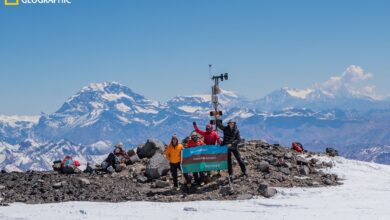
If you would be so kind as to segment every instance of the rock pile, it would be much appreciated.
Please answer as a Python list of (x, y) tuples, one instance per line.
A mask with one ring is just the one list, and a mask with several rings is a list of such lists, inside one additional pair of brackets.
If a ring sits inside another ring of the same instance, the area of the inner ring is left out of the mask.
[[(103, 172), (84, 173), (71, 175), (59, 174), (55, 172), (41, 172), (31, 171), (24, 173), (0, 173), (0, 203), (24, 202), (29, 203), (43, 203), (73, 201), (106, 201), (110, 202), (133, 201), (159, 201), (166, 202), (181, 201), (249, 199), (255, 196), (273, 197), (277, 191), (274, 187), (316, 187), (338, 185), (340, 181), (336, 174), (330, 174), (323, 170), (328, 170), (334, 165), (330, 162), (322, 162), (316, 157), (321, 154), (311, 153), (300, 154), (278, 145), (273, 145), (259, 141), (248, 141), (240, 149), (243, 159), (247, 166), (248, 176), (241, 176), (238, 166), (234, 165), (235, 176), (230, 187), (226, 172), (212, 172), (211, 180), (208, 184), (187, 190), (184, 186), (178, 191), (170, 189), (172, 182), (170, 175), (166, 175), (169, 170), (169, 165), (163, 155), (164, 146), (160, 141), (150, 140), (145, 144), (138, 147), (137, 152), (140, 161), (126, 167), (126, 169), (119, 173), (108, 174)], [(182, 176), (180, 181), (184, 183)]]

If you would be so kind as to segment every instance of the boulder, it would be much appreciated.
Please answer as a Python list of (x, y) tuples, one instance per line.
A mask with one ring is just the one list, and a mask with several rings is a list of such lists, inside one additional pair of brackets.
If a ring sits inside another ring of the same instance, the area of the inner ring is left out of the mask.
[(278, 191), (274, 188), (269, 187), (268, 183), (267, 182), (263, 182), (261, 183), (260, 184), (258, 190), (260, 194), (266, 198), (270, 198), (274, 196), (277, 192)]
[(302, 166), (300, 169), (300, 174), (303, 175), (308, 176), (310, 174), (310, 170), (309, 167), (305, 166)]
[(291, 163), (289, 162), (285, 162), (283, 165), (284, 167), (291, 168), (293, 167)]
[(333, 184), (332, 180), (328, 179), (325, 179), (324, 182), (326, 185), (333, 185)]
[(262, 172), (269, 172), (269, 168), (270, 166), (268, 162), (266, 161), (261, 161), (257, 166), (258, 169)]
[(58, 189), (62, 187), (63, 185), (63, 183), (62, 182), (58, 182), (53, 184), (53, 188)]
[(156, 153), (149, 161), (146, 166), (145, 174), (152, 179), (157, 179), (167, 174), (170, 169), (170, 166), (168, 161), (162, 154), (158, 153)]
[(140, 159), (147, 158), (151, 158), (157, 153), (155, 152), (160, 152), (160, 153), (164, 152), (165, 147), (163, 143), (161, 141), (157, 140), (147, 140), (147, 141), (145, 144), (141, 145), (137, 148), (137, 154)]
[(290, 175), (291, 173), (290, 169), (286, 167), (281, 167), (280, 166), (279, 171), (285, 174), (286, 175)]
[(148, 178), (143, 175), (137, 175), (136, 178), (137, 182), (140, 183), (146, 183), (148, 180)]
[(288, 153), (285, 153), (284, 158), (287, 159), (291, 159), (293, 156), (294, 155), (290, 152), (286, 152)]
[(221, 188), (220, 186), (220, 191), (219, 191), (221, 195), (225, 196), (234, 194), (234, 192), (230, 186), (222, 186)]
[(300, 165), (308, 165), (309, 161), (304, 158), (300, 156), (297, 156), (296, 159), (297, 164)]
[(273, 172), (272, 171), (271, 176), (270, 178), (278, 181), (281, 182), (284, 180), (284, 177), (282, 173), (280, 172)]
[(316, 164), (319, 160), (316, 158), (312, 158), (310, 161), (311, 164)]
[(321, 163), (323, 164), (323, 166), (331, 168), (333, 167), (333, 165), (332, 161), (328, 161), (330, 162), (325, 162)]
[(249, 194), (241, 194), (237, 196), (236, 200), (248, 200), (253, 198), (253, 195)]
[(160, 180), (156, 180), (155, 184), (156, 188), (165, 188), (170, 186), (169, 182)]
[(78, 178), (78, 180), (80, 184), (80, 185), (85, 186), (90, 185), (90, 181), (88, 179), (84, 178)]
[(6, 188), (4, 185), (0, 185), (0, 190), (2, 190)]

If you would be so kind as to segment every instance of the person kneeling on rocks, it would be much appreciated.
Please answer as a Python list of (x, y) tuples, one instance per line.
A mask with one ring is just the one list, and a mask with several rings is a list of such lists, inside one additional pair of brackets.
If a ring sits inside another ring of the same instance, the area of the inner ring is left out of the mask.
[(126, 152), (123, 148), (123, 144), (120, 143), (115, 146), (115, 148), (102, 163), (101, 165), (102, 169), (107, 171), (110, 173), (119, 172), (123, 170), (126, 166), (126, 162), (129, 158), (128, 154)]
[(81, 171), (78, 167), (80, 166), (80, 162), (76, 160), (75, 160), (70, 156), (65, 156), (65, 157), (61, 162), (61, 172), (65, 174), (81, 173)]
[(170, 170), (172, 175), (174, 186), (174, 188), (178, 189), (178, 170), (181, 170), (181, 154), (183, 147), (183, 145), (179, 143), (177, 136), (174, 134), (171, 139), (171, 141), (167, 148), (165, 153), (170, 165)]

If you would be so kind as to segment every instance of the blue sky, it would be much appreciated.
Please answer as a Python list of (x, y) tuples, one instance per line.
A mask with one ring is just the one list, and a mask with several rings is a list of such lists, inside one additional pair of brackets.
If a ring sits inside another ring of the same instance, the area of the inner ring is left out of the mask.
[(52, 113), (70, 96), (90, 82), (117, 81), (152, 99), (165, 101), (174, 96), (208, 92), (210, 83), (208, 76), (208, 64), (213, 63), (215, 72), (229, 72), (232, 78), (223, 85), (225, 89), (233, 90), (251, 99), (258, 98), (283, 86), (306, 88), (317, 82), (324, 82), (334, 75), (341, 75), (349, 65), (358, 65), (375, 76), (369, 81), (382, 94), (389, 94), (390, 68), (390, 1), (225, 1), (192, 1), (72, 0), (72, 5), (51, 5), (7, 7), (0, 5), (0, 114), (37, 114), (41, 112)]

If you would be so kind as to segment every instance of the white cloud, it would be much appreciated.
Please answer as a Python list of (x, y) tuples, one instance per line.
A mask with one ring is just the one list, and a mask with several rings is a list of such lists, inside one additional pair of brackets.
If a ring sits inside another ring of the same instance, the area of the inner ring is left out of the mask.
[(358, 96), (366, 96), (375, 99), (379, 99), (384, 98), (378, 95), (376, 91), (376, 87), (371, 85), (367, 85), (367, 81), (373, 78), (373, 73), (365, 72), (362, 67), (354, 65), (350, 65), (340, 76), (333, 76), (328, 80), (321, 84), (316, 84), (316, 87), (320, 89), (326, 93), (331, 94), (335, 96), (345, 96), (349, 95)]

